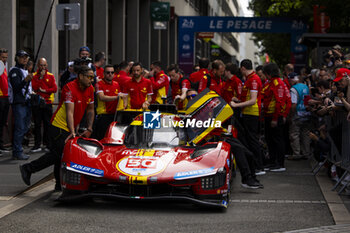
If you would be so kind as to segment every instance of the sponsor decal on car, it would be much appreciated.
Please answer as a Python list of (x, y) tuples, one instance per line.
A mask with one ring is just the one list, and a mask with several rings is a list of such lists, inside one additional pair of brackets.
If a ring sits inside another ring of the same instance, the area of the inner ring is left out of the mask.
[(226, 202), (228, 201), (223, 200), (222, 202), (222, 206), (226, 208), (227, 208), (228, 203)]
[(166, 154), (170, 151), (157, 151), (157, 152), (153, 149), (126, 149), (128, 150), (124, 150), (121, 154), (123, 155), (132, 156), (161, 156)]
[(103, 177), (104, 175), (104, 171), (99, 169), (89, 167), (82, 165), (77, 164), (72, 162), (70, 162), (70, 167), (67, 167), (68, 170), (77, 171), (81, 173), (93, 176), (99, 177)]
[(174, 179), (182, 179), (199, 177), (205, 175), (215, 174), (217, 172), (214, 169), (214, 167), (209, 167), (211, 168), (207, 168), (198, 170), (191, 171), (179, 172), (175, 174)]

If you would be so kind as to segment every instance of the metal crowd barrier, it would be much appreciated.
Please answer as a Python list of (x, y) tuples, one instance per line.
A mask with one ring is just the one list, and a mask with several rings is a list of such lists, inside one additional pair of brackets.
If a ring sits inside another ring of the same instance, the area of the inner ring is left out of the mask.
[(342, 182), (349, 173), (350, 175), (350, 123), (347, 119), (347, 111), (336, 111), (333, 116), (326, 116), (325, 119), (327, 125), (328, 133), (328, 138), (331, 143), (331, 148), (325, 160), (312, 169), (315, 175), (327, 161), (341, 168), (345, 171), (341, 177), (337, 182), (332, 189), (332, 191), (336, 190), (339, 185), (342, 187), (338, 190), (338, 195), (350, 184), (350, 180), (345, 182)]

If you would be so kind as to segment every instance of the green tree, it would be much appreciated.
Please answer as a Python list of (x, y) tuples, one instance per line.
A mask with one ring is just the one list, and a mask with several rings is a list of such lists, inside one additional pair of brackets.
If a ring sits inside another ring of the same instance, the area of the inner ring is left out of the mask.
[[(325, 6), (324, 11), (330, 18), (331, 26), (329, 30), (330, 33), (348, 33), (350, 26), (350, 15), (348, 11), (350, 8), (350, 1), (336, 0), (251, 0), (248, 7), (253, 11), (255, 16), (260, 17), (289, 17), (303, 20), (308, 26), (310, 32), (313, 32), (313, 5)], [(272, 60), (276, 61), (277, 63), (281, 65), (289, 63), (291, 51), (290, 50), (290, 34), (279, 34), (257, 33), (253, 34), (255, 43), (262, 46), (262, 53), (268, 53)]]

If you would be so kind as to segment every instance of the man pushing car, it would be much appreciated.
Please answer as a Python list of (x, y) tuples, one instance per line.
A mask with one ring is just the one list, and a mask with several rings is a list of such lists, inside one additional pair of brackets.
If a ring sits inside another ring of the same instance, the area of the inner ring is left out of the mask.
[(31, 162), (20, 166), (20, 169), (23, 181), (28, 185), (30, 185), (30, 180), (31, 174), (44, 169), (54, 164), (54, 173), (56, 181), (55, 191), (61, 191), (60, 178), (60, 164), (61, 158), (65, 144), (68, 140), (74, 138), (77, 134), (77, 128), (86, 110), (87, 128), (80, 136), (89, 137), (91, 136), (94, 117), (94, 93), (92, 85), (91, 85), (94, 78), (93, 70), (87, 66), (82, 65), (78, 72), (78, 78), (64, 86), (59, 105), (51, 120), (51, 126), (49, 135), (49, 147), (50, 151), (39, 158)]

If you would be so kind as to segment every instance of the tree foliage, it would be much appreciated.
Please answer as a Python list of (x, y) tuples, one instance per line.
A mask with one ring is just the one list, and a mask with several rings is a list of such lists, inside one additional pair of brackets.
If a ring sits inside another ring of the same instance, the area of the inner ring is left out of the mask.
[[(313, 16), (313, 5), (325, 6), (323, 10), (330, 18), (331, 26), (328, 32), (331, 33), (348, 33), (350, 26), (350, 15), (348, 10), (350, 9), (350, 1), (338, 0), (251, 0), (248, 7), (253, 11), (255, 16), (260, 17), (289, 17), (303, 20), (308, 26), (309, 32), (313, 32), (313, 25), (314, 21)], [(287, 34), (254, 33), (254, 40), (256, 44), (262, 46), (262, 53), (268, 53), (271, 58), (280, 64), (285, 64), (289, 62), (290, 58), (290, 36)]]

